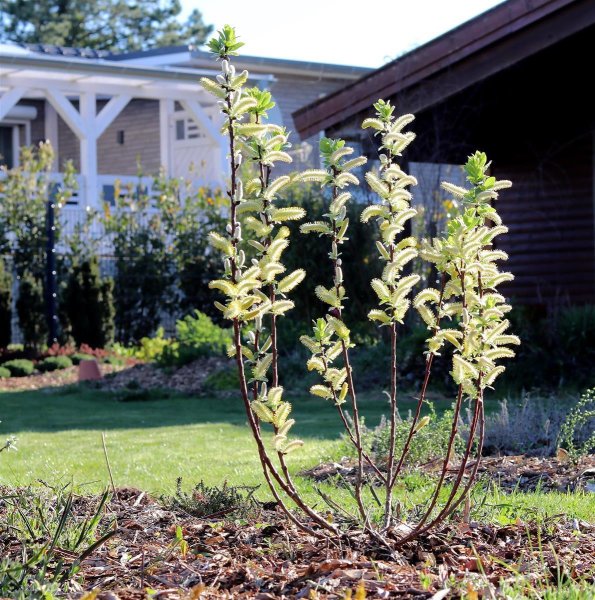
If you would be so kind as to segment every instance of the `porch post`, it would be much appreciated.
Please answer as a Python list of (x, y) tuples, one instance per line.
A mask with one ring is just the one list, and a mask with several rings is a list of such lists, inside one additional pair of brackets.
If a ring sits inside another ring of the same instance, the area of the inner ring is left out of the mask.
[(50, 142), (54, 151), (54, 160), (52, 166), (52, 170), (58, 172), (59, 170), (59, 147), (58, 124), (58, 116), (55, 108), (50, 102), (46, 100), (44, 109), (45, 113), (44, 133), (46, 140)]
[(160, 164), (165, 170), (167, 176), (170, 177), (173, 170), (171, 152), (171, 144), (169, 126), (169, 117), (173, 110), (173, 101), (168, 99), (159, 99), (159, 128), (160, 150)]
[(85, 127), (84, 135), (80, 136), (80, 169), (83, 176), (84, 197), (86, 206), (99, 207), (100, 203), (98, 184), (97, 136), (96, 125), (96, 96), (94, 92), (84, 92), (80, 94), (80, 106), (79, 110), (82, 121)]

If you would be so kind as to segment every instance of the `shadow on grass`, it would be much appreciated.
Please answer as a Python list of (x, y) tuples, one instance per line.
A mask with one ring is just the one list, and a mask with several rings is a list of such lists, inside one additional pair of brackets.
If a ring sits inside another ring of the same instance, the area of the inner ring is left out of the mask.
[[(163, 427), (204, 423), (225, 423), (241, 426), (247, 424), (244, 409), (239, 395), (190, 396), (167, 390), (108, 392), (83, 384), (74, 384), (62, 387), (46, 388), (34, 391), (0, 392), (0, 437), (6, 433), (31, 432), (53, 432), (71, 430), (113, 430)], [(286, 398), (293, 402), (293, 416), (296, 420), (295, 433), (302, 437), (334, 439), (341, 433), (342, 427), (334, 406), (317, 398), (289, 393)], [(389, 409), (387, 397), (381, 392), (374, 394), (367, 393), (360, 395), (361, 413), (369, 425), (376, 425), (383, 414), (387, 414)], [(411, 395), (403, 394), (401, 404), (404, 413), (414, 406), (415, 402)], [(448, 401), (438, 402), (438, 409), (449, 407)]]

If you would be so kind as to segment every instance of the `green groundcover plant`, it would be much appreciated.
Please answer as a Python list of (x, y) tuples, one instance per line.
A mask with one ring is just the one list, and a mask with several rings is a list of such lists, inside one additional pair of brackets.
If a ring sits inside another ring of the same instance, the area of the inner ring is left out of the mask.
[[(361, 220), (378, 228), (377, 252), (381, 275), (370, 282), (378, 301), (367, 317), (390, 334), (390, 430), (385, 464), (379, 464), (367, 453), (361, 432), (356, 383), (349, 352), (355, 346), (343, 313), (347, 301), (342, 249), (349, 241), (348, 206), (351, 200), (350, 187), (360, 184), (354, 171), (368, 162), (340, 139), (322, 138), (320, 145), (322, 168), (275, 177), (277, 163), (291, 163), (287, 130), (268, 121), (268, 111), (274, 106), (269, 91), (246, 87), (248, 71), (237, 72), (231, 61), (242, 45), (231, 26), (225, 26), (208, 46), (222, 67), (215, 80), (202, 78), (203, 87), (217, 98), (223, 117), (222, 131), (229, 139), (229, 219), (224, 231), (210, 233), (211, 244), (223, 257), (223, 274), (209, 285), (225, 297), (215, 305), (233, 326), (233, 341), (230, 352), (237, 364), (241, 394), (267, 483), (280, 506), (297, 525), (317, 537), (333, 537), (341, 533), (339, 525), (328, 520), (304, 501), (290, 475), (287, 456), (304, 444), (292, 436), (291, 405), (282, 386), (277, 331), (278, 321), (295, 306), (290, 296), (307, 274), (299, 267), (288, 273), (282, 257), (290, 242), (290, 231), (286, 224), (307, 217), (305, 207), (283, 204), (293, 184), (306, 181), (321, 186), (332, 199), (322, 219), (300, 225), (301, 234), (320, 236), (328, 241), (328, 284), (315, 287), (315, 294), (329, 309), (313, 322), (312, 333), (300, 338), (310, 355), (306, 367), (319, 376), (310, 393), (334, 405), (357, 455), (358, 473), (353, 492), (361, 524), (370, 536), (389, 549), (426, 531), (451, 514), (466, 498), (478, 469), (484, 434), (484, 393), (504, 370), (501, 360), (515, 355), (509, 346), (520, 343), (517, 337), (506, 332), (510, 324), (504, 315), (511, 309), (497, 287), (513, 277), (497, 267), (507, 254), (492, 247), (494, 239), (507, 231), (493, 205), (500, 190), (510, 187), (510, 181), (498, 181), (489, 174), (490, 163), (482, 151), (470, 155), (465, 166), (468, 187), (442, 184), (459, 208), (441, 235), (430, 240), (419, 240), (406, 234), (406, 225), (415, 215), (410, 188), (418, 182), (401, 168), (402, 155), (416, 136), (406, 128), (415, 119), (412, 114), (397, 115), (391, 103), (380, 100), (374, 104), (374, 114), (362, 122), (378, 139), (380, 168), (366, 172), (365, 179), (378, 199), (361, 213)], [(421, 407), (426, 400), (433, 364), (447, 346), (452, 349), (451, 376), (458, 387), (437, 485), (415, 524), (397, 524), (393, 491), (416, 436), (428, 424), (429, 416), (421, 417)], [(428, 327), (423, 384), (411, 423), (398, 446), (397, 340), (406, 315), (414, 307)], [(468, 406), (471, 414), (466, 445), (445, 501), (441, 493), (455, 445), (462, 407)], [(439, 275), (439, 288), (427, 288), (411, 297), (420, 275), (410, 273), (409, 264), (419, 257), (432, 265)], [(365, 467), (371, 470), (385, 492), (380, 513), (366, 503)], [(287, 497), (301, 510), (301, 516), (290, 510)], [(272, 446), (264, 436), (265, 427), (272, 429)], [(354, 516), (338, 506), (347, 520)]]

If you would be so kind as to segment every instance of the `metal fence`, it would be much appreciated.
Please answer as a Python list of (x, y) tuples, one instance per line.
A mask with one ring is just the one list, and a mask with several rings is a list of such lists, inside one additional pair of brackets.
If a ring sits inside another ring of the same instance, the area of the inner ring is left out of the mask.
[[(47, 205), (45, 240), (45, 262), (44, 293), (45, 312), (49, 333), (48, 342), (61, 339), (61, 292), (70, 274), (67, 266), (71, 261), (68, 239), (85, 223), (83, 241), (92, 249), (92, 254), (97, 256), (101, 278), (116, 279), (119, 264), (128, 261), (139, 261), (140, 253), (135, 257), (115, 257), (112, 235), (108, 234), (100, 220), (96, 219), (88, 223), (86, 210), (73, 206), (65, 206), (57, 217), (50, 200)], [(176, 265), (173, 257), (167, 257), (159, 264), (161, 271), (170, 274), (168, 286), (162, 290), (163, 296), (152, 327), (153, 331), (162, 326), (167, 336), (175, 332), (176, 321), (189, 312), (189, 307), (183, 303), (183, 295), (176, 276)], [(6, 270), (13, 273), (12, 300), (12, 322), (11, 335), (12, 343), (23, 343), (23, 337), (18, 318), (17, 305), (19, 294), (19, 281), (12, 254), (2, 256)], [(152, 284), (150, 272), (126, 269), (126, 284), (131, 288), (143, 289)], [(147, 222), (157, 211), (150, 209), (136, 215), (138, 220)], [(60, 232), (60, 240), (56, 241), (55, 232), (59, 226)], [(195, 286), (203, 286), (204, 282), (196, 279)], [(185, 281), (186, 286), (192, 287), (193, 282)], [(116, 323), (123, 321), (116, 316)]]

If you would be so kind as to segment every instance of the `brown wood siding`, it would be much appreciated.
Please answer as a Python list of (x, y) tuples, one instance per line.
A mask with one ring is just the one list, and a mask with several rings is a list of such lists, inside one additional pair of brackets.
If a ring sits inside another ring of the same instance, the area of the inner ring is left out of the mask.
[(512, 179), (513, 188), (502, 193), (497, 208), (510, 232), (500, 238), (499, 247), (509, 253), (508, 269), (515, 275), (515, 281), (507, 286), (506, 293), (518, 301), (525, 303), (550, 304), (556, 302), (586, 303), (595, 301), (594, 193), (593, 188), (593, 145), (589, 136), (566, 151), (553, 168), (542, 171), (536, 166), (532, 169), (527, 165), (500, 167), (497, 173), (498, 177)]
[[(157, 100), (133, 99), (112, 122), (97, 142), (98, 174), (132, 176), (138, 173), (137, 159), (139, 159), (144, 172), (151, 174), (158, 172), (160, 167), (159, 104)], [(72, 160), (76, 171), (80, 171), (80, 144), (78, 139), (65, 122), (58, 115), (59, 161), (61, 166), (68, 160)], [(125, 141), (123, 145), (117, 144), (117, 132), (120, 130), (124, 131)], [(99, 112), (107, 102), (103, 100), (97, 102), (97, 112)], [(74, 105), (78, 108), (78, 102)]]
[[(98, 173), (134, 176), (138, 171), (137, 161), (140, 161), (144, 174), (156, 174), (161, 166), (160, 159), (159, 102), (155, 100), (143, 99), (133, 99), (112, 122), (97, 142), (98, 166)], [(124, 131), (124, 144), (120, 145), (117, 141), (117, 131)], [(98, 103), (98, 112), (101, 108), (103, 103)]]

